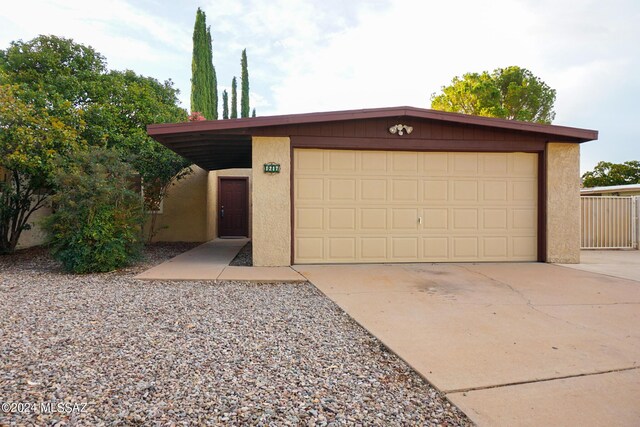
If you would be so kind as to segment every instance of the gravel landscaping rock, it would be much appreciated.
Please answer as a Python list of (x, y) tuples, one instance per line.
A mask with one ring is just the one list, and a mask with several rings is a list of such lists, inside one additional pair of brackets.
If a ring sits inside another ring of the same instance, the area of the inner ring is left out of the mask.
[(252, 245), (249, 241), (239, 252), (234, 259), (230, 262), (229, 266), (253, 266), (252, 257)]
[(0, 425), (325, 425), (471, 425), (465, 416), (310, 284), (254, 284), (235, 282), (148, 282), (132, 279), (135, 274), (188, 248), (175, 245), (148, 247), (145, 262), (117, 273), (72, 276), (63, 273), (44, 251), (35, 250), (0, 258), (0, 401), (30, 406), (1, 406)]

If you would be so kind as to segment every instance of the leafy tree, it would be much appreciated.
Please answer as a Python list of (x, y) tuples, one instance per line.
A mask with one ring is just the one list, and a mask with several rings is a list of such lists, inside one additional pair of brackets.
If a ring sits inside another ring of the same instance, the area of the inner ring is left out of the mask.
[[(186, 121), (186, 112), (178, 106), (178, 92), (171, 81), (160, 82), (152, 78), (140, 76), (129, 70), (107, 72), (105, 59), (91, 48), (75, 43), (71, 40), (52, 36), (40, 36), (28, 42), (12, 42), (9, 48), (0, 52), (0, 84), (13, 84), (17, 88), (11, 94), (33, 110), (35, 115), (46, 121), (53, 118), (66, 128), (75, 130), (78, 142), (84, 140), (90, 145), (113, 148), (137, 170), (148, 187), (145, 193), (149, 210), (160, 202), (171, 182), (182, 177), (182, 173), (189, 164), (185, 159), (175, 154), (146, 135), (146, 124)], [(47, 181), (47, 174), (37, 179)], [(13, 144), (20, 144), (19, 139), (14, 139)], [(57, 149), (59, 154), (64, 154), (62, 148)]]
[(212, 61), (212, 40), (210, 30), (206, 25), (206, 14), (198, 7), (194, 26), (193, 39), (192, 68), (191, 91), (191, 111), (196, 111), (201, 112), (208, 120), (213, 120), (218, 118), (217, 111), (217, 84), (215, 72)]
[(140, 256), (141, 242), (142, 208), (139, 196), (129, 188), (135, 173), (133, 168), (120, 160), (119, 154), (112, 150), (100, 148), (91, 148), (90, 150), (79, 152), (70, 163), (59, 163), (54, 173), (54, 179), (57, 187), (65, 189), (55, 194), (56, 211), (44, 221), (54, 257), (59, 260), (67, 271), (78, 273), (101, 272), (111, 271), (128, 265)]
[[(33, 213), (45, 205), (53, 190), (53, 173), (55, 169), (54, 161), (56, 157), (63, 158), (82, 148), (83, 144), (77, 129), (65, 123), (44, 109), (25, 102), (16, 95), (19, 91), (18, 86), (0, 85), (0, 169), (5, 169), (8, 181), (0, 181), (0, 253), (8, 253), (14, 251), (22, 232), (31, 228), (29, 220)], [(77, 117), (73, 122), (82, 123)]]
[(556, 91), (528, 70), (515, 66), (504, 68), (499, 68), (490, 73), (486, 71), (479, 73), (468, 73), (453, 79), (451, 85), (442, 87), (442, 93), (438, 95), (434, 93), (431, 97), (431, 108), (443, 111), (456, 112), (475, 115), (550, 124), (555, 117), (554, 106)]
[(249, 82), (248, 67), (246, 49), (242, 50), (241, 65), (241, 117), (245, 118), (249, 117), (250, 113), (249, 92)]
[(592, 187), (622, 185), (633, 184), (640, 184), (640, 161), (633, 160), (618, 164), (602, 161), (595, 166), (593, 171), (588, 171), (582, 175), (583, 182), (583, 186), (588, 188)]
[(229, 111), (228, 94), (226, 90), (223, 90), (222, 96), (223, 102), (223, 119), (229, 119)]
[(231, 108), (230, 119), (234, 119), (238, 118), (237, 103), (237, 84), (236, 77), (233, 77), (232, 81), (231, 92)]

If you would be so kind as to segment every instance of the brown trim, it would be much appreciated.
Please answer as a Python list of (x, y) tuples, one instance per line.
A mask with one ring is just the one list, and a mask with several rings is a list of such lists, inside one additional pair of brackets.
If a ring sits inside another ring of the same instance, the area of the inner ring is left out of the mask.
[(246, 229), (247, 231), (246, 236), (223, 236), (226, 237), (245, 237), (249, 238), (251, 233), (250, 232), (251, 229), (249, 220), (252, 215), (250, 211), (251, 207), (250, 198), (251, 197), (250, 193), (249, 178), (241, 176), (218, 176), (217, 188), (217, 192), (216, 219), (216, 237), (221, 238), (219, 231), (220, 219), (218, 215), (221, 204), (222, 191), (221, 190), (221, 181), (226, 180), (241, 180), (245, 181), (246, 193), (247, 197), (246, 204), (246, 210), (247, 218)]
[(539, 152), (545, 149), (545, 141), (516, 141), (512, 142), (496, 141), (450, 140), (416, 139), (400, 138), (396, 139), (384, 138), (357, 138), (339, 137), (291, 136), (291, 143), (293, 148), (301, 148), (335, 149), (358, 150), (405, 151), (447, 151), (454, 152), (458, 151), (469, 152), (512, 152), (516, 151), (527, 152)]
[(496, 128), (530, 132), (573, 138), (578, 142), (583, 142), (598, 139), (598, 132), (593, 130), (525, 122), (445, 112), (405, 106), (384, 108), (352, 110), (271, 116), (251, 118), (191, 122), (168, 124), (154, 124), (147, 126), (147, 131), (150, 136), (170, 135), (179, 133), (210, 132), (226, 133), (224, 131), (240, 131), (251, 135), (256, 134), (249, 129), (288, 125), (304, 124), (381, 118), (401, 118), (405, 117), (426, 119), (452, 123), (485, 126)]
[(290, 144), (290, 210), (291, 242), (290, 265), (294, 265), (294, 259), (295, 251), (294, 253), (295, 238), (294, 234), (295, 230), (295, 218), (294, 195), (294, 148), (292, 144)]
[(538, 262), (546, 262), (547, 254), (546, 222), (547, 208), (546, 210), (547, 200), (547, 188), (546, 190), (547, 174), (546, 161), (547, 155), (545, 143), (545, 148), (538, 156), (538, 228), (538, 240), (537, 244), (538, 248)]

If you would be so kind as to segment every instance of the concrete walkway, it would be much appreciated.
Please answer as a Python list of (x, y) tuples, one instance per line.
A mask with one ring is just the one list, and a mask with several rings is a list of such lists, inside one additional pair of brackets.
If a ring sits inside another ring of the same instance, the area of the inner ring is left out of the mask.
[(283, 282), (302, 282), (307, 280), (289, 267), (243, 267), (229, 266), (229, 263), (233, 260), (240, 250), (249, 240), (245, 239), (216, 239), (201, 245), (191, 250), (177, 256), (140, 274), (135, 278), (145, 280), (203, 280), (226, 281), (245, 281), (266, 283)]
[(581, 264), (560, 264), (566, 267), (617, 277), (640, 281), (640, 250), (583, 250), (581, 253)]
[(573, 426), (610, 425), (640, 425), (640, 287), (637, 282), (541, 263), (496, 264), (337, 265), (325, 266), (295, 266), (297, 270), (340, 306), (352, 317), (445, 394), (480, 426), (545, 425)]

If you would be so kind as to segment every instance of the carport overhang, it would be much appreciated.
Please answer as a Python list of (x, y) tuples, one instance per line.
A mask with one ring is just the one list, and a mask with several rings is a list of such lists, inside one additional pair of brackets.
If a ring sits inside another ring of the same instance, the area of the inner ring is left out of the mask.
[[(250, 168), (252, 163), (252, 136), (285, 136), (311, 141), (319, 125), (336, 126), (348, 121), (361, 121), (379, 119), (404, 121), (413, 120), (438, 122), (444, 125), (461, 125), (469, 128), (478, 127), (519, 132), (523, 134), (534, 135), (539, 139), (548, 141), (581, 143), (597, 139), (599, 132), (592, 130), (475, 116), (409, 107), (382, 108), (271, 116), (237, 119), (199, 121), (183, 123), (148, 125), (147, 132), (152, 138), (206, 170), (216, 170), (232, 168)], [(423, 144), (425, 138), (403, 138), (404, 145), (401, 149), (417, 148)], [(441, 142), (443, 150), (455, 149), (456, 139)], [(368, 147), (375, 149), (376, 136), (369, 138), (360, 138), (362, 144), (372, 143)], [(500, 141), (484, 141), (484, 145), (490, 148), (492, 142), (498, 145)], [(438, 148), (438, 141), (431, 141), (432, 148)], [(349, 138), (355, 143), (357, 138)], [(466, 137), (460, 139), (468, 142)]]

